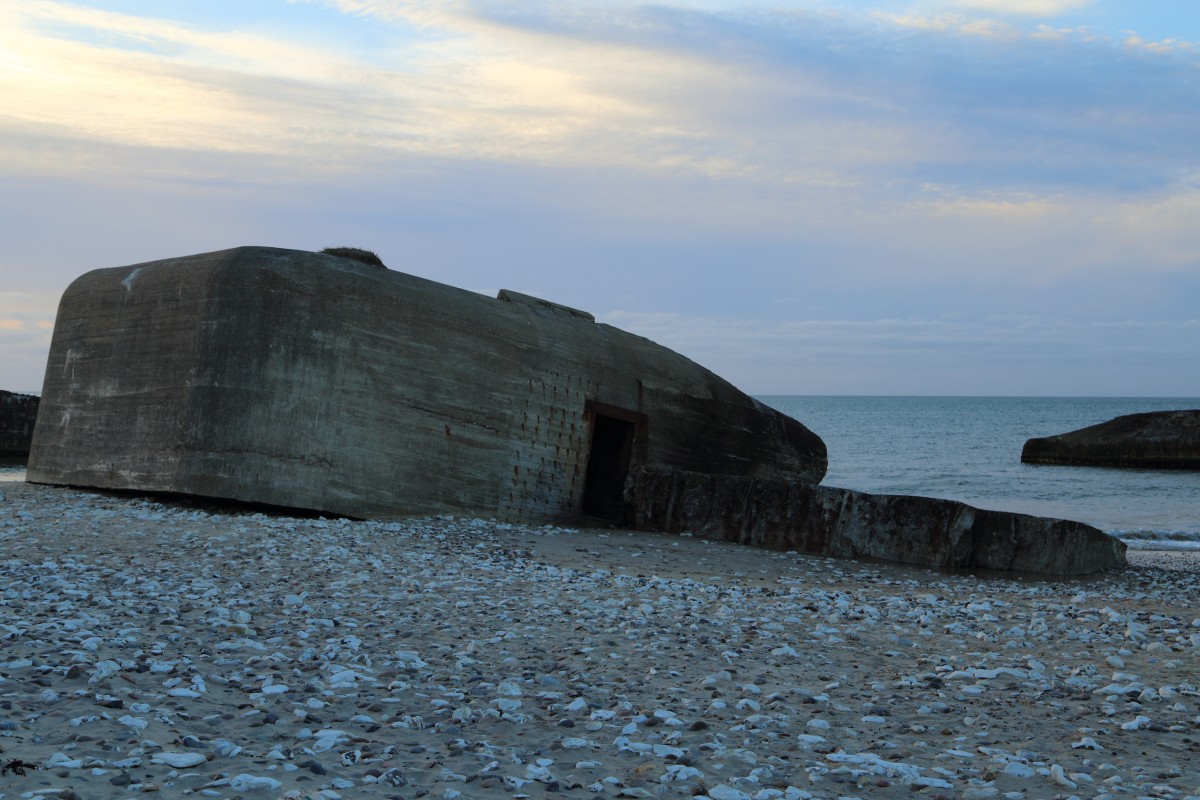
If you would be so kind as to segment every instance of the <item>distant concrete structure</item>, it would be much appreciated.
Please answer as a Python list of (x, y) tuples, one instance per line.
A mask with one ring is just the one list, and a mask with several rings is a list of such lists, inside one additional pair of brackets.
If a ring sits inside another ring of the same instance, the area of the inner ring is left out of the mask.
[(29, 455), (39, 404), (39, 397), (0, 390), (0, 458), (22, 460)]
[(1177, 410), (1139, 413), (1121, 416), (1105, 422), (1067, 433), (1027, 440), (1023, 447), (1021, 459), (1024, 463), (1051, 465), (1121, 467), (1152, 469), (1200, 470), (1200, 410)]
[(32, 482), (190, 494), (367, 517), (456, 512), (530, 523), (598, 518), (619, 522), (625, 512), (624, 485), (631, 468), (647, 467), (819, 483), (828, 464), (824, 442), (801, 424), (753, 400), (708, 370), (649, 340), (594, 321), (590, 314), (506, 290), (493, 298), (331, 255), (261, 247), (242, 248), (90, 272), (73, 282), (60, 303), (27, 473)]

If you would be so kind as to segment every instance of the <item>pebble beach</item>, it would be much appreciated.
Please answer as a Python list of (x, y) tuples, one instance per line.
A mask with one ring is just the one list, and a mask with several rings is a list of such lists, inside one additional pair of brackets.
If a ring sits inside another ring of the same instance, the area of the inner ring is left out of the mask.
[(9, 482), (0, 490), (0, 798), (210, 797), (215, 798), (381, 798), (706, 797), (715, 800), (886, 798), (1200, 798), (1200, 567), (1195, 552), (1129, 551), (1129, 568), (1091, 578), (1053, 581), (1028, 576), (970, 575), (763, 551), (689, 537), (512, 525), (450, 516), (387, 522), (310, 518)]

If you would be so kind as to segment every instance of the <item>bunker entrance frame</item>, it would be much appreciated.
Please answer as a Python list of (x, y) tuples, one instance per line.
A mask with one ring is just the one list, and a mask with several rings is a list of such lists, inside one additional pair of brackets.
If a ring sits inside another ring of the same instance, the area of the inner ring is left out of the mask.
[(590, 432), (590, 440), (581, 510), (584, 515), (617, 523), (622, 523), (625, 509), (624, 486), (634, 459), (644, 460), (648, 419), (645, 414), (590, 400), (585, 403), (584, 413)]

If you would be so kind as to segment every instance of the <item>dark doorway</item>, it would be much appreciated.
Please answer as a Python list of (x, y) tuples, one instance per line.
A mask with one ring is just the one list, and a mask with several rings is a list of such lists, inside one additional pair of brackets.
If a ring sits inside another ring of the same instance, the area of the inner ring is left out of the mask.
[(584, 514), (620, 523), (624, 513), (623, 488), (628, 475), (636, 425), (632, 422), (596, 413), (586, 474), (582, 510)]

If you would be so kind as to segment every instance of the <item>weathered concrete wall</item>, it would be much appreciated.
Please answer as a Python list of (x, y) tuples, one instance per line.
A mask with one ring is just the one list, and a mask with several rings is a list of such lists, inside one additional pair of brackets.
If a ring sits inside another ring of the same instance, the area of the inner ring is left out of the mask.
[(631, 474), (626, 494), (636, 529), (672, 533), (689, 532), (703, 537), (774, 549), (846, 558), (867, 558), (944, 568), (964, 568), (1015, 571), (1060, 576), (1084, 575), (1124, 565), (1126, 545), (1118, 539), (1082, 523), (979, 509), (957, 502), (920, 497), (880, 495), (768, 478), (755, 478), (648, 469)]
[(1060, 435), (1029, 439), (1023, 447), (1021, 460), (1026, 463), (1056, 465), (1103, 466), (1166, 469), (1200, 470), (1200, 410), (1185, 410), (1142, 413), (1122, 416), (1103, 423)]
[(596, 415), (623, 417), (636, 427), (631, 464), (819, 482), (826, 469), (825, 443), (800, 424), (754, 401), (711, 372), (651, 341), (593, 321), (590, 315), (511, 292), (494, 299), (411, 276), (317, 253), (250, 247), (87, 273), (70, 286), (60, 305), (28, 472), (30, 481), (196, 494), (365, 516), (461, 511), (526, 522), (573, 519), (579, 512)]
[(0, 457), (17, 458), (27, 456), (29, 452), (39, 405), (39, 397), (0, 390)]

